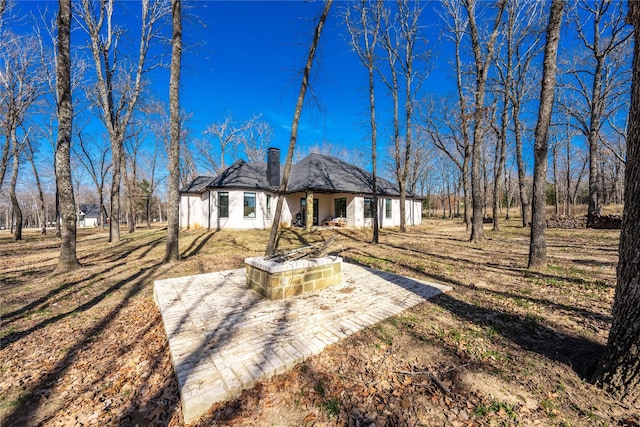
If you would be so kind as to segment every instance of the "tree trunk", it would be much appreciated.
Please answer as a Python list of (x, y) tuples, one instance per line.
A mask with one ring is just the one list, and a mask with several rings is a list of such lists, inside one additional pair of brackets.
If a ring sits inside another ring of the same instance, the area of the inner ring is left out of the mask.
[(15, 226), (13, 239), (16, 241), (22, 240), (23, 216), (16, 194), (16, 189), (19, 167), (19, 162), (21, 149), (20, 149), (15, 130), (13, 128), (11, 139), (12, 139), (13, 151), (12, 173), (10, 183), (10, 194), (9, 194), (15, 218)]
[(98, 219), (101, 230), (104, 231), (105, 229), (104, 213), (103, 213), (105, 209), (104, 206), (104, 200), (103, 187), (101, 184), (98, 189), (99, 205), (99, 214)]
[(548, 132), (552, 114), (556, 81), (557, 61), (557, 55), (564, 4), (564, 0), (552, 0), (547, 31), (543, 64), (543, 71), (538, 119), (535, 131), (534, 152), (533, 205), (528, 268), (533, 269), (546, 268), (547, 262), (545, 233), (546, 225), (546, 199), (545, 195), (548, 148)]
[(112, 183), (110, 191), (110, 203), (111, 207), (109, 227), (109, 242), (115, 243), (120, 241), (120, 201), (121, 171), (123, 145), (120, 136), (112, 136), (112, 158), (113, 162), (112, 169)]
[(129, 216), (130, 220), (128, 222), (128, 233), (134, 233), (136, 228), (136, 201), (138, 193), (137, 182), (137, 177), (135, 152), (131, 159), (132, 176), (129, 177), (126, 170), (126, 163), (124, 173), (125, 185), (127, 189), (128, 200)]
[(372, 51), (367, 65), (369, 76), (369, 90), (370, 112), (371, 139), (372, 155), (372, 176), (373, 198), (373, 230), (372, 243), (379, 243), (379, 237), (378, 191), (377, 178), (377, 131), (375, 118), (375, 102), (373, 53)]
[(57, 111), (58, 123), (58, 134), (55, 153), (56, 181), (57, 191), (59, 196), (61, 219), (61, 248), (58, 263), (54, 272), (61, 273), (70, 271), (80, 267), (76, 253), (76, 217), (77, 213), (75, 204), (71, 171), (70, 156), (73, 110), (71, 91), (70, 29), (71, 21), (71, 0), (59, 0), (58, 31), (58, 49), (56, 73), (58, 107)]
[(554, 192), (555, 216), (559, 215), (559, 185), (557, 173), (558, 168), (557, 167), (557, 143), (552, 148), (552, 162), (553, 172), (554, 188)]
[(170, 122), (169, 175), (168, 210), (167, 215), (168, 219), (167, 238), (163, 263), (170, 263), (180, 260), (179, 245), (179, 210), (180, 200), (179, 189), (180, 167), (180, 113), (179, 90), (181, 66), (182, 38), (181, 0), (172, 0), (171, 4), (172, 10), (172, 50), (170, 76)]
[(4, 142), (0, 162), (0, 190), (3, 184), (8, 163), (10, 149), (11, 147), (11, 141), (8, 135), (5, 134)]
[(612, 324), (606, 349), (596, 374), (596, 383), (618, 399), (640, 410), (640, 247), (637, 243), (640, 239), (640, 31), (640, 3), (629, 1), (628, 21), (634, 26), (634, 51), (632, 73), (631, 105), (629, 110), (626, 166), (625, 177), (625, 201), (620, 243), (619, 261), (617, 272), (617, 284), (612, 313)]
[(599, 131), (602, 112), (602, 72), (604, 57), (596, 58), (596, 67), (593, 76), (592, 97), (592, 101), (588, 139), (589, 147), (589, 198), (587, 216), (587, 227), (593, 226), (595, 217), (600, 211), (600, 195), (598, 179), (599, 141), (600, 138)]
[(39, 177), (38, 171), (34, 161), (34, 154), (32, 146), (30, 140), (27, 141), (28, 158), (31, 164), (35, 179), (36, 187), (38, 193), (39, 209), (40, 215), (39, 224), (41, 228), (41, 234), (46, 236), (46, 207), (45, 203), (44, 194), (41, 183)]
[(475, 0), (466, 0), (462, 3), (466, 6), (469, 19), (469, 27), (475, 64), (475, 104), (471, 167), (472, 227), (470, 241), (478, 244), (484, 240), (483, 231), (483, 209), (485, 196), (482, 190), (482, 176), (481, 172), (482, 162), (482, 143), (483, 133), (482, 124), (484, 120), (484, 100), (489, 68), (493, 57), (500, 22), (507, 1), (500, 1), (498, 5), (499, 9), (496, 16), (493, 29), (484, 54), (481, 51), (480, 38), (475, 15)]
[(511, 195), (510, 180), (510, 176), (509, 178), (510, 172), (508, 175), (505, 170), (504, 179), (505, 184), (506, 204), (506, 213), (505, 220), (509, 222), (510, 216), (510, 211)]
[(290, 140), (281, 184), (274, 217), (268, 243), (265, 255), (274, 255), (277, 245), (276, 239), (283, 205), (293, 158), (293, 153), (296, 146), (298, 125), (309, 80), (309, 76), (316, 50), (322, 30), (332, 4), (333, 0), (326, 0), (322, 14), (315, 29), (314, 36), (308, 55), (307, 61), (303, 73), (303, 77), (293, 119)]
[(516, 147), (516, 160), (518, 172), (518, 186), (521, 205), (522, 225), (523, 227), (527, 227), (530, 223), (531, 216), (529, 196), (527, 193), (525, 178), (525, 167), (523, 159), (522, 148), (523, 144), (522, 137), (522, 130), (520, 120), (519, 118), (520, 110), (519, 102), (515, 102), (513, 107), (514, 111), (513, 117), (514, 123), (514, 131)]

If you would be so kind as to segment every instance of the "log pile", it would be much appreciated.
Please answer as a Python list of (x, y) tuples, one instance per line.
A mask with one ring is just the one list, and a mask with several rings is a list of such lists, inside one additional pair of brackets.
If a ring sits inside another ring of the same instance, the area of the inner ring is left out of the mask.
[[(559, 228), (566, 229), (587, 228), (587, 216), (567, 216), (561, 215), (559, 216), (552, 216), (546, 219), (547, 228)], [(599, 229), (621, 229), (622, 217), (621, 215), (613, 214), (611, 215), (598, 215), (594, 217), (594, 222), (590, 228)]]
[(592, 228), (597, 229), (621, 229), (622, 221), (622, 215), (611, 214), (613, 215), (599, 215), (595, 216)]
[(578, 217), (574, 216), (566, 216), (562, 215), (558, 216), (555, 215), (547, 218), (546, 223), (547, 228), (577, 229), (578, 228), (586, 228), (587, 222), (587, 216), (581, 216)]

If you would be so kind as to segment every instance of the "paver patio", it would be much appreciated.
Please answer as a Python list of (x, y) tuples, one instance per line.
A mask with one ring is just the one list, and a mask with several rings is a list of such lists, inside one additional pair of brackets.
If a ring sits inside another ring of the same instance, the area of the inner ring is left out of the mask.
[(193, 422), (214, 403), (235, 397), (261, 380), (286, 371), (310, 356), (321, 352), (326, 346), (441, 293), (452, 289), (448, 286), (416, 280), (343, 262), (343, 282), (329, 288), (277, 301), (266, 299), (246, 286), (245, 269), (232, 270), (156, 281), (154, 285), (155, 300), (161, 311), (179, 387), (185, 423)]

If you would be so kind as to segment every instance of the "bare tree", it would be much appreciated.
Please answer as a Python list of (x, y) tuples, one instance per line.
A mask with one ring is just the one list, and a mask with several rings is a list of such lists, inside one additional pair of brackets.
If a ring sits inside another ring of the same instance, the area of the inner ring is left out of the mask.
[[(459, 1), (448, 0), (443, 2), (451, 22), (443, 16), (442, 18), (447, 24), (447, 28), (446, 37), (454, 42), (455, 52), (456, 89), (457, 89), (459, 113), (458, 117), (459, 125), (453, 125), (453, 122), (448, 126), (454, 136), (458, 134), (454, 129), (459, 128), (459, 137), (456, 137), (456, 143), (458, 151), (462, 154), (462, 162), (455, 161), (451, 155), (447, 153), (450, 158), (456, 163), (461, 172), (464, 201), (464, 221), (469, 231), (471, 224), (471, 218), (469, 210), (471, 203), (471, 189), (469, 179), (469, 167), (471, 160), (471, 142), (469, 124), (468, 103), (467, 98), (464, 94), (465, 89), (463, 81), (463, 65), (461, 57), (461, 49), (463, 38), (467, 31), (468, 24), (468, 20), (464, 15)], [(443, 144), (437, 147), (443, 149)]]
[(235, 159), (238, 146), (243, 142), (243, 135), (247, 130), (253, 126), (253, 118), (239, 125), (235, 125), (232, 115), (228, 115), (222, 122), (209, 125), (203, 132), (204, 135), (212, 135), (215, 139), (217, 144), (212, 144), (207, 141), (201, 141), (198, 147), (199, 153), (206, 163), (208, 168), (216, 174), (221, 173), (226, 167), (225, 159), (228, 154), (232, 155)]
[(520, 69), (537, 51), (535, 47), (539, 38), (529, 36), (536, 33), (537, 22), (539, 18), (539, 0), (529, 0), (519, 1), (513, 0), (507, 2), (506, 9), (507, 16), (503, 33), (503, 43), (506, 48), (502, 50), (502, 55), (497, 58), (496, 63), (498, 73), (497, 92), (501, 98), (502, 108), (500, 112), (500, 126), (493, 126), (498, 140), (494, 157), (493, 203), (492, 207), (493, 225), (493, 230), (499, 230), (499, 217), (498, 213), (499, 203), (500, 183), (506, 164), (507, 145), (509, 125), (514, 112), (513, 103), (515, 90), (514, 85), (523, 85), (522, 81), (514, 81), (514, 74), (522, 78)]
[(103, 139), (99, 138), (100, 142), (96, 141), (88, 142), (83, 134), (82, 129), (78, 128), (76, 131), (76, 138), (77, 144), (75, 144), (73, 149), (75, 156), (90, 176), (95, 186), (98, 198), (99, 212), (98, 224), (104, 231), (105, 227), (103, 211), (105, 211), (104, 202), (104, 189), (107, 175), (111, 167), (109, 160), (110, 145), (102, 143)]
[[(595, 216), (601, 211), (602, 199), (598, 169), (602, 126), (606, 124), (607, 117), (626, 105), (629, 75), (626, 71), (626, 62), (631, 32), (625, 23), (622, 2), (612, 2), (604, 0), (590, 1), (582, 0), (572, 20), (579, 38), (589, 55), (578, 55), (571, 60), (576, 65), (569, 73), (570, 79), (565, 83), (568, 89), (576, 94), (579, 107), (570, 109), (579, 130), (587, 137), (589, 148), (589, 187), (588, 224), (592, 226)], [(579, 13), (580, 8), (589, 15), (589, 19), (584, 20), (584, 13)]]
[(534, 161), (533, 206), (528, 268), (533, 269), (546, 268), (547, 263), (545, 231), (546, 227), (546, 197), (545, 193), (548, 157), (548, 134), (553, 107), (556, 82), (557, 55), (564, 4), (564, 0), (552, 0), (547, 31), (543, 64), (543, 72), (537, 125), (535, 131)]
[(605, 353), (600, 361), (596, 377), (596, 383), (617, 398), (636, 409), (640, 409), (640, 249), (638, 243), (640, 239), (640, 31), (640, 3), (629, 0), (628, 20), (634, 27), (634, 40), (633, 71), (627, 147), (625, 181), (625, 192), (626, 196), (621, 234), (616, 289), (612, 313), (612, 324)]
[(3, 35), (3, 39), (0, 48), (0, 127), (3, 133), (4, 141), (0, 171), (0, 189), (2, 185), (10, 157), (12, 158), (12, 170), (10, 182), (10, 197), (16, 218), (15, 240), (22, 240), (22, 213), (15, 192), (21, 157), (27, 135), (18, 133), (19, 128), (23, 126), (30, 110), (42, 94), (43, 75), (38, 59), (38, 42), (35, 36), (20, 35), (6, 31)]
[(39, 209), (39, 213), (38, 217), (42, 235), (46, 235), (46, 226), (47, 218), (45, 200), (40, 178), (40, 175), (34, 159), (34, 153), (33, 142), (29, 136), (28, 130), (25, 134), (25, 156), (31, 165), (38, 195)]
[(284, 196), (287, 190), (288, 181), (292, 163), (293, 155), (297, 139), (297, 134), (299, 119), (301, 114), (305, 96), (309, 81), (309, 77), (321, 33), (334, 0), (326, 0), (321, 14), (317, 23), (305, 66), (303, 72), (303, 77), (292, 123), (290, 140), (281, 183), (273, 221), (269, 239), (265, 254), (270, 255), (274, 255), (277, 245), (277, 236), (284, 200)]
[(524, 117), (528, 112), (524, 107), (531, 98), (538, 84), (538, 80), (532, 77), (535, 72), (531, 64), (541, 51), (541, 36), (543, 32), (539, 23), (543, 22), (541, 5), (545, 3), (533, 0), (529, 2), (518, 3), (519, 12), (524, 14), (523, 19), (516, 21), (519, 25), (514, 33), (513, 54), (508, 60), (514, 63), (511, 67), (513, 74), (510, 96), (510, 101), (512, 109), (513, 133), (515, 144), (515, 156), (517, 171), (519, 196), (521, 208), (522, 222), (523, 227), (529, 226), (531, 218), (531, 196), (526, 175), (526, 164), (523, 154), (523, 150), (526, 128), (526, 121)]
[[(385, 60), (388, 66), (388, 76), (381, 67), (376, 67), (382, 80), (386, 85), (391, 93), (393, 101), (393, 109), (394, 173), (400, 192), (400, 232), (406, 232), (406, 206), (407, 182), (410, 167), (412, 148), (412, 134), (415, 126), (414, 113), (415, 99), (420, 85), (426, 76), (426, 71), (418, 72), (418, 66), (421, 62), (426, 64), (427, 50), (419, 48), (420, 15), (425, 7), (423, 3), (404, 0), (397, 0), (395, 10), (388, 8), (381, 8), (380, 42), (385, 52)], [(401, 83), (404, 83), (404, 138), (400, 138), (400, 111), (399, 104)]]
[(124, 32), (113, 23), (114, 0), (100, 0), (96, 2), (89, 0), (83, 0), (77, 11), (80, 24), (89, 37), (89, 44), (97, 77), (96, 90), (96, 103), (109, 136), (112, 154), (112, 178), (110, 200), (110, 242), (120, 241), (120, 194), (124, 140), (142, 90), (143, 75), (156, 65), (148, 65), (147, 56), (152, 42), (157, 38), (163, 18), (168, 12), (165, 0), (141, 0), (141, 24), (139, 46), (136, 60), (132, 61), (134, 68), (118, 67), (116, 60), (120, 54), (118, 47), (119, 41)]
[(476, 0), (464, 0), (463, 4), (468, 14), (469, 30), (475, 65), (475, 82), (474, 93), (475, 103), (473, 115), (473, 132), (471, 178), (472, 200), (472, 226), (470, 240), (475, 243), (483, 242), (483, 219), (482, 214), (484, 197), (481, 187), (481, 175), (483, 127), (485, 104), (485, 95), (489, 69), (492, 62), (501, 19), (507, 0), (499, 0), (493, 28), (485, 46), (481, 46), (480, 33), (476, 20)]
[(181, 65), (182, 41), (182, 23), (181, 0), (172, 0), (171, 4), (172, 10), (172, 46), (169, 93), (170, 117), (169, 178), (168, 205), (168, 219), (167, 238), (163, 263), (171, 263), (180, 260), (179, 245), (179, 205), (180, 201), (179, 188), (180, 166), (180, 143), (181, 131), (180, 126), (181, 122), (179, 92)]
[[(419, 127), (426, 135), (431, 144), (446, 155), (459, 170), (460, 183), (463, 193), (462, 199), (465, 224), (470, 228), (469, 205), (470, 192), (469, 187), (469, 177), (470, 147), (466, 119), (461, 116), (461, 112), (466, 110), (466, 104), (462, 109), (454, 107), (445, 98), (436, 100), (429, 100), (421, 105), (421, 122)], [(458, 106), (462, 105), (458, 98)]]
[(272, 140), (273, 136), (273, 128), (265, 121), (260, 119), (260, 116), (254, 116), (248, 121), (249, 125), (239, 137), (241, 145), (248, 160), (254, 162), (263, 161), (268, 147)]
[(128, 228), (128, 233), (134, 233), (136, 225), (136, 209), (137, 201), (140, 197), (138, 175), (138, 159), (140, 156), (141, 149), (144, 138), (142, 125), (132, 120), (127, 137), (125, 138), (123, 154), (124, 167), (122, 171), (126, 190), (128, 209), (127, 220)]
[[(347, 7), (346, 21), (350, 36), (350, 45), (368, 72), (369, 104), (371, 136), (372, 181), (373, 193), (373, 230), (372, 243), (378, 243), (379, 235), (378, 193), (377, 178), (377, 133), (375, 107), (375, 52), (380, 26), (382, 1), (378, 0), (372, 5), (364, 0), (359, 4), (355, 3)], [(355, 23), (350, 16), (352, 8), (359, 16), (359, 24)]]
[(55, 155), (56, 182), (59, 198), (61, 213), (61, 246), (59, 258), (55, 271), (57, 273), (67, 272), (80, 267), (76, 254), (76, 208), (71, 177), (70, 150), (72, 130), (73, 110), (71, 91), (70, 29), (72, 16), (71, 5), (71, 0), (59, 0), (57, 64), (56, 69), (58, 133)]

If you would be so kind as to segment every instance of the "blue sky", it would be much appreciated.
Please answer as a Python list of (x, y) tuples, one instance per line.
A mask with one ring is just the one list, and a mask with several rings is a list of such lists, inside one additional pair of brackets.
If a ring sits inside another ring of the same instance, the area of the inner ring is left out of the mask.
[[(284, 156), (290, 135), (290, 128), (301, 79), (300, 73), (305, 62), (317, 18), (324, 3), (320, 1), (184, 1), (184, 49), (181, 94), (182, 109), (192, 116), (188, 124), (192, 138), (205, 138), (202, 133), (207, 126), (221, 122), (230, 114), (238, 124), (259, 113), (274, 129), (273, 146), (280, 147)], [(370, 162), (370, 138), (367, 72), (351, 49), (342, 16), (346, 1), (335, 1), (321, 39), (313, 69), (311, 84), (318, 103), (306, 102), (298, 134), (298, 148), (304, 152), (305, 148), (327, 144), (361, 153), (365, 165)], [(428, 65), (430, 72), (423, 84), (420, 96), (450, 97), (456, 99), (452, 65), (453, 47), (451, 42), (441, 39), (444, 25), (434, 9), (440, 6), (438, 1), (427, 3), (421, 17), (422, 35), (433, 52)], [(384, 157), (389, 144), (392, 124), (390, 94), (377, 78), (376, 97), (379, 157)], [(127, 43), (136, 51), (140, 11), (140, 2), (131, 0), (116, 2), (116, 20), (126, 31), (121, 48)], [(33, 31), (33, 22), (28, 17), (28, 12), (37, 14), (46, 7), (52, 17), (57, 10), (57, 1), (18, 1), (16, 15), (26, 17), (20, 22), (9, 22), (9, 26), (24, 32)], [(150, 73), (150, 95), (164, 101), (168, 100), (168, 70), (164, 68)], [(561, 41), (561, 56), (575, 54), (578, 39), (565, 27)], [(83, 35), (81, 30), (75, 29), (71, 47), (82, 55)], [(535, 101), (527, 106), (528, 120), (534, 124), (537, 111)], [(492, 19), (493, 13), (482, 9), (478, 19), (481, 27), (488, 27), (484, 19)], [(473, 65), (466, 37), (463, 58), (466, 67)], [(95, 118), (91, 132), (104, 134), (104, 126)], [(525, 163), (531, 160), (531, 139), (525, 141)], [(90, 82), (96, 78), (91, 64), (87, 75)], [(168, 49), (165, 43), (164, 52), (168, 62)], [(170, 30), (167, 22), (165, 34)], [(383, 173), (381, 160), (379, 172)], [(490, 3), (480, 3), (484, 7)]]
[[(284, 149), (288, 144), (293, 113), (300, 86), (300, 72), (306, 59), (316, 18), (323, 7), (321, 2), (283, 1), (197, 2), (188, 13), (197, 15), (202, 25), (192, 25), (191, 35), (204, 38), (205, 44), (188, 49), (183, 74), (183, 107), (194, 114), (193, 127), (200, 129), (215, 121), (220, 121), (228, 114), (239, 120), (246, 120), (253, 114), (261, 114), (274, 128), (274, 145)], [(303, 112), (298, 141), (302, 146), (321, 144), (325, 141), (335, 145), (358, 146), (369, 146), (368, 103), (368, 81), (367, 73), (349, 46), (341, 16), (345, 2), (335, 2), (323, 33), (312, 76), (312, 84), (317, 102), (308, 102)], [(383, 88), (379, 85), (379, 100), (386, 98)]]

